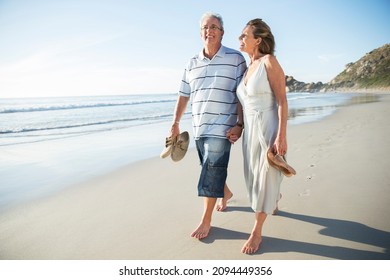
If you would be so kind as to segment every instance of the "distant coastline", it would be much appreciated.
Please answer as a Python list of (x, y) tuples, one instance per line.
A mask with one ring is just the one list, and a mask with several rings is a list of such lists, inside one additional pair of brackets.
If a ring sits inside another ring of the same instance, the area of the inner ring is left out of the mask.
[(385, 44), (385, 45), (370, 52), (354, 63), (348, 63), (343, 71), (334, 78), (328, 83), (316, 82), (318, 83), (307, 83), (297, 80), (292, 76), (286, 76), (286, 92), (336, 92), (375, 93), (390, 93), (390, 75), (389, 71), (390, 67), (390, 44)]
[(337, 92), (344, 93), (390, 93), (390, 86), (384, 87), (362, 88), (364, 87), (330, 87), (328, 83), (316, 82), (318, 83), (307, 83), (295, 80), (293, 76), (286, 76), (286, 92), (289, 93), (305, 92), (312, 93), (320, 92), (323, 93), (339, 93)]

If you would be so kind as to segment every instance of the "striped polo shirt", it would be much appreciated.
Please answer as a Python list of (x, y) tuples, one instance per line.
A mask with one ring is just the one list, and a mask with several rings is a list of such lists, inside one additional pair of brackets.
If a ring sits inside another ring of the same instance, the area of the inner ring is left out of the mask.
[(246, 62), (242, 54), (235, 50), (222, 46), (211, 60), (204, 56), (203, 51), (191, 58), (185, 69), (179, 92), (181, 96), (189, 97), (192, 110), (192, 122), (195, 140), (201, 137), (209, 137), (226, 138), (226, 131), (237, 123), (237, 108), (238, 100), (236, 94), (236, 89), (246, 70)]

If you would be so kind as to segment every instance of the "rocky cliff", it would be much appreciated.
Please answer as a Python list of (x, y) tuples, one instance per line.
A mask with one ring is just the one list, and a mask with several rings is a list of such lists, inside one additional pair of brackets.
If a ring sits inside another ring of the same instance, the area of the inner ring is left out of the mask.
[(315, 83), (306, 83), (295, 80), (292, 76), (286, 76), (286, 84), (287, 92), (317, 92), (319, 91), (323, 92), (328, 91), (365, 91), (369, 90), (382, 91), (390, 91), (390, 44), (385, 44), (385, 45), (368, 53), (356, 62), (347, 64), (345, 70), (338, 75), (328, 83), (323, 83), (319, 82)]
[(287, 92), (316, 92), (321, 91), (324, 86), (325, 85), (321, 82), (313, 83), (307, 83), (295, 80), (293, 77), (294, 76), (286, 76), (286, 88)]

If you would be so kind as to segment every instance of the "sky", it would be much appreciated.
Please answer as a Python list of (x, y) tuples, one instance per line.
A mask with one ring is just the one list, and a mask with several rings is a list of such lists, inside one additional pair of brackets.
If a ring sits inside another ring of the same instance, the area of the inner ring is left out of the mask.
[(127, 0), (0, 0), (0, 98), (19, 98), (49, 96), (114, 95), (153, 93), (177, 93), (184, 68), (190, 57), (202, 50), (203, 45), (200, 36), (199, 21), (203, 13), (210, 11), (221, 14), (224, 20), (225, 34), (222, 42), (225, 46), (239, 49), (238, 37), (248, 21), (255, 18), (261, 18), (271, 27), (276, 43), (276, 56), (285, 73), (300, 81), (309, 82), (328, 82), (344, 70), (346, 64), (356, 61), (370, 51), (390, 42), (390, 0), (267, 0), (223, 1), (144, 0), (140, 1)]

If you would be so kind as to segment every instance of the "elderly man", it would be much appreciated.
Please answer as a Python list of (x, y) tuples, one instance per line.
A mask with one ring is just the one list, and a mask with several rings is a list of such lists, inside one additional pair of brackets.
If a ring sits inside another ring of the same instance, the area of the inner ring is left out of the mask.
[[(212, 214), (215, 207), (221, 212), (226, 206), (227, 200), (231, 198), (232, 194), (226, 184), (228, 162), (230, 154), (231, 144), (239, 138), (243, 129), (242, 116), (242, 109), (236, 95), (236, 89), (246, 69), (246, 62), (241, 52), (222, 46), (222, 40), (224, 33), (223, 21), (220, 15), (213, 13), (207, 13), (202, 16), (200, 23), (200, 34), (205, 46), (202, 51), (190, 59), (185, 69), (175, 109), (173, 122), (170, 133), (171, 138), (177, 137), (180, 133), (179, 124), (182, 116), (186, 109), (189, 99), (192, 107), (192, 116), (193, 132), (201, 164), (201, 172), (198, 185), (198, 195), (204, 198), (204, 211), (200, 223), (190, 236), (200, 239), (207, 237), (211, 227)], [(221, 198), (221, 203), (216, 207), (217, 198)], [(230, 134), (235, 136), (230, 138)]]

